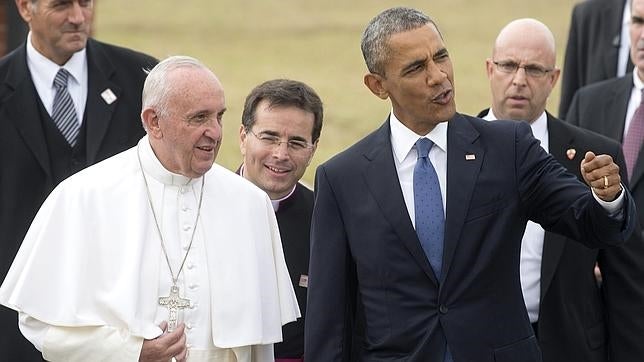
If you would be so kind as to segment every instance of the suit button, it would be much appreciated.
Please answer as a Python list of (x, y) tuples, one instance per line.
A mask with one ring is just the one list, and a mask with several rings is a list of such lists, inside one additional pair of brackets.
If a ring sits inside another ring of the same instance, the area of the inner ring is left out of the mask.
[(448, 308), (444, 305), (441, 304), (439, 307), (439, 312), (442, 314), (447, 314), (448, 310)]

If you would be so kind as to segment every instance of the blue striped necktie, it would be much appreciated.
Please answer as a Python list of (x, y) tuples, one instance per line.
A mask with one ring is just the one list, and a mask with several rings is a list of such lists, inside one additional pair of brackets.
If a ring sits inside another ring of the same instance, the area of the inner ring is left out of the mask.
[(56, 75), (53, 83), (55, 90), (55, 94), (53, 103), (52, 118), (54, 122), (68, 143), (73, 147), (76, 143), (80, 128), (74, 104), (67, 88), (68, 80), (70, 73), (61, 67)]

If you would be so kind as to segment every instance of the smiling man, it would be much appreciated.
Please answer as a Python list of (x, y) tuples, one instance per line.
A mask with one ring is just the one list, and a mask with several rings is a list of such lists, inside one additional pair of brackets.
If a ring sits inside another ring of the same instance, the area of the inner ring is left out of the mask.
[(323, 107), (322, 102), (314, 90), (302, 82), (284, 79), (276, 79), (261, 84), (252, 90), (246, 99), (242, 116), (242, 125), (240, 129), (240, 147), (244, 163), (238, 172), (266, 192), (270, 197), (278, 222), (285, 257), (302, 315), (297, 322), (288, 324), (283, 327), (283, 342), (275, 345), (275, 353), (276, 361), (301, 361), (304, 351), (304, 334), (306, 299), (308, 281), (310, 224), (313, 207), (313, 192), (299, 182), (311, 160), (317, 147), (323, 123)]
[(519, 255), (521, 240), (528, 219), (540, 223), (545, 229), (576, 237), (590, 247), (624, 243), (636, 226), (634, 207), (629, 194), (621, 188), (618, 168), (609, 156), (587, 152), (581, 164), (583, 177), (593, 190), (568, 173), (541, 148), (524, 122), (490, 122), (456, 113), (452, 63), (446, 46), (436, 25), (427, 15), (410, 8), (392, 8), (377, 15), (367, 26), (362, 37), (362, 50), (368, 70), (363, 82), (376, 97), (390, 101), (392, 109), (385, 123), (377, 130), (317, 168), (312, 226), (307, 319), (305, 330), (305, 361), (361, 361), (456, 362), (464, 361), (541, 362), (541, 354), (525, 310), (519, 279)]
[(134, 147), (70, 177), (55, 189), (39, 211), (0, 290), (0, 303), (20, 312), (20, 330), (49, 361), (158, 361), (261, 362), (273, 360), (273, 343), (281, 341), (281, 325), (296, 320), (299, 312), (284, 260), (278, 227), (268, 198), (264, 193), (215, 163), (222, 136), (222, 118), (226, 108), (223, 88), (215, 75), (194, 58), (177, 56), (162, 61), (149, 74), (144, 85), (142, 119), (147, 135)]

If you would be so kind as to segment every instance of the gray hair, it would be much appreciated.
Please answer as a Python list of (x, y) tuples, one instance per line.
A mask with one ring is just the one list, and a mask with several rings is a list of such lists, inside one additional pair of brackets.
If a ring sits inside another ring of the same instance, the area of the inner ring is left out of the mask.
[(432, 19), (423, 13), (415, 9), (404, 7), (396, 7), (385, 10), (372, 19), (368, 24), (362, 35), (361, 44), (361, 48), (365, 62), (369, 71), (376, 74), (384, 75), (384, 66), (390, 52), (387, 42), (392, 35), (416, 29), (425, 25), (431, 24), (438, 28)]
[(142, 109), (154, 108), (157, 113), (164, 116), (168, 114), (169, 108), (168, 99), (172, 89), (173, 84), (168, 82), (169, 74), (173, 71), (180, 68), (192, 68), (203, 69), (212, 73), (206, 66), (197, 59), (187, 56), (171, 56), (158, 63), (153, 69), (149, 71), (143, 86), (142, 97)]

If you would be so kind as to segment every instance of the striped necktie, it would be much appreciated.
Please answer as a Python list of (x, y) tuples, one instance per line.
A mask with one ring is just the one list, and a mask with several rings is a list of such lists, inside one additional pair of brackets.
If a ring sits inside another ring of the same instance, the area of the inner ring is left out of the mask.
[(56, 75), (53, 83), (55, 90), (55, 94), (53, 103), (52, 118), (54, 122), (68, 143), (73, 147), (76, 143), (80, 127), (73, 101), (68, 91), (67, 86), (70, 73), (63, 68), (60, 68)]

